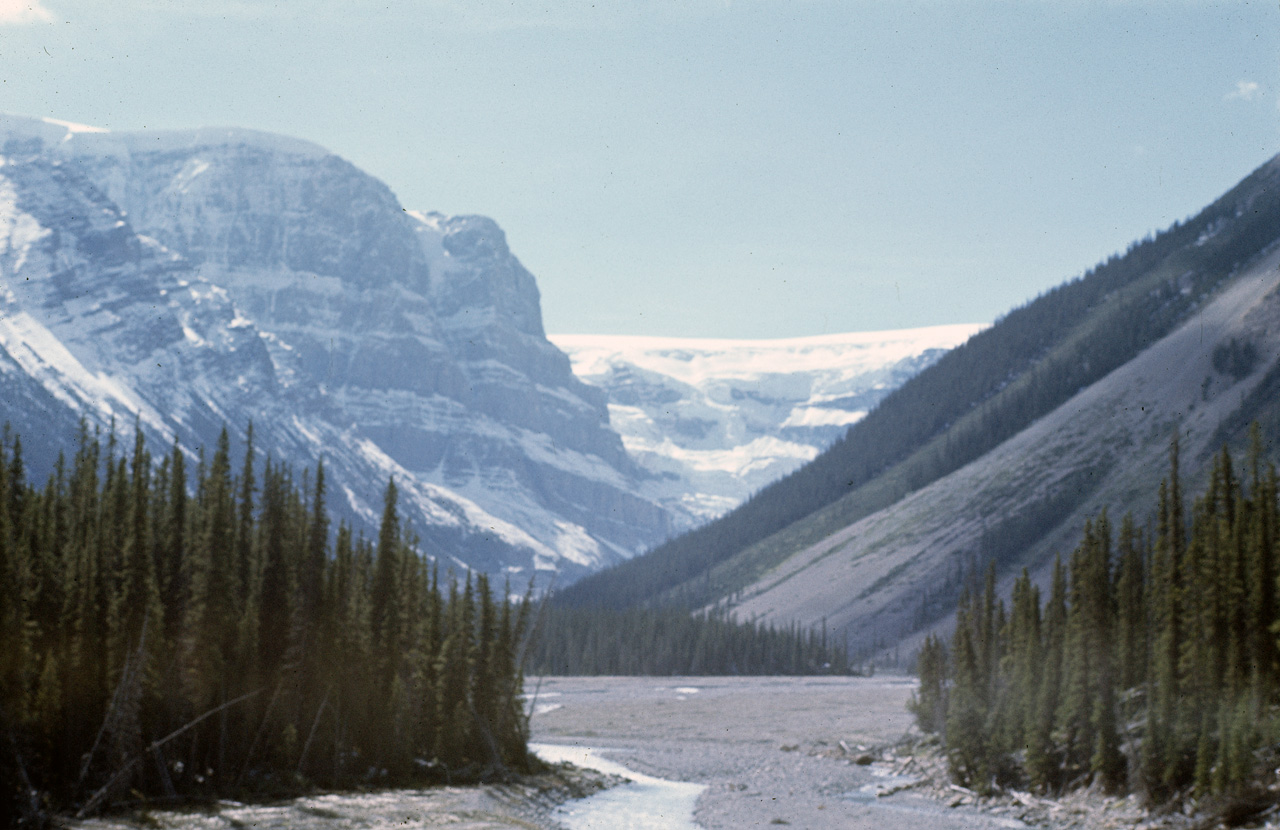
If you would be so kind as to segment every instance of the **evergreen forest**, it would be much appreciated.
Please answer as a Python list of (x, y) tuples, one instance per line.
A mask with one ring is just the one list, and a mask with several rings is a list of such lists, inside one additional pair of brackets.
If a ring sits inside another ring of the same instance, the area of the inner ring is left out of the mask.
[(694, 613), (676, 608), (614, 610), (598, 606), (585, 608), (563, 607), (551, 601), (539, 613), (528, 664), (531, 673), (557, 675), (789, 675), (852, 674), (846, 644), (829, 641), (825, 631), (803, 630), (794, 625), (781, 629), (757, 623), (739, 623), (720, 613)]
[(0, 444), (0, 826), (40, 826), (54, 813), (86, 815), (121, 803), (292, 793), (311, 786), (348, 787), (500, 778), (529, 767), (519, 662), (526, 643), (528, 602), (510, 602), (481, 575), (442, 582), (398, 517), (396, 486), (390, 481), (377, 539), (358, 537), (344, 523), (331, 534), (322, 462), (297, 481), (288, 469), (254, 457), (252, 427), (236, 474), (225, 428), (211, 457), (194, 458), (194, 474), (178, 445), (156, 463), (138, 430), (130, 452), (121, 446), (113, 429), (104, 442), (83, 425), (72, 462), (61, 458), (43, 487), (26, 482), (20, 438), (6, 434)]
[(1025, 570), (1013, 585), (1008, 607), (997, 594), (993, 567), (982, 586), (964, 590), (951, 643), (930, 636), (918, 655), (919, 690), (911, 705), (921, 729), (940, 736), (955, 781), (986, 793), (998, 787), (1027, 787), (1050, 794), (1085, 786), (1142, 793), (1153, 804), (1193, 796), (1239, 797), (1276, 767), (1280, 727), (1280, 554), (1277, 470), (1262, 463), (1260, 432), (1255, 425), (1243, 472), (1225, 448), (1214, 459), (1206, 491), (1193, 501), (1187, 516), (1181, 489), (1177, 440), (1172, 445), (1170, 475), (1160, 484), (1154, 527), (1140, 528), (1126, 515), (1116, 533), (1105, 511), (1084, 526), (1082, 540), (1066, 562), (1056, 560), (1046, 601)]

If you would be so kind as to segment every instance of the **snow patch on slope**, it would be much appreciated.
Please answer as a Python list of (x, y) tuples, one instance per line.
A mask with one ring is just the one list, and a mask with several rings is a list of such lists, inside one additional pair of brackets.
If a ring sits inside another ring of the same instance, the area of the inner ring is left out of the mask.
[(111, 401), (121, 404), (128, 412), (141, 417), (150, 427), (167, 432), (161, 417), (128, 387), (109, 375), (91, 372), (45, 327), (26, 312), (9, 313), (0, 314), (0, 345), (28, 375), (34, 378), (59, 400), (71, 407), (78, 408), (85, 402), (109, 417), (114, 410)]
[(69, 134), (86, 133), (108, 133), (109, 129), (46, 117), (40, 119), (45, 123), (65, 128)]

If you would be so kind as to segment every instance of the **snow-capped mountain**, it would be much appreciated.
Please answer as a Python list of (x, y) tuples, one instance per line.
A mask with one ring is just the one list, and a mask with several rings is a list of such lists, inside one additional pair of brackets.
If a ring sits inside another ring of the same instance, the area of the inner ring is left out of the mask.
[(492, 572), (558, 571), (570, 578), (631, 555), (669, 534), (681, 521), (643, 492), (645, 473), (631, 461), (609, 423), (604, 394), (574, 378), (567, 358), (544, 337), (537, 287), (491, 219), (407, 212), (384, 184), (320, 147), (294, 139), (242, 130), (117, 134), (57, 122), (0, 116), (0, 417), (21, 434), (32, 469), (49, 468), (54, 455), (74, 437), (77, 420), (128, 434), (137, 420), (158, 452), (176, 438), (188, 452), (211, 447), (224, 424), (239, 437), (252, 420), (258, 452), (302, 469), (324, 456), (333, 506), (369, 527), (379, 515), (386, 480), (396, 477), (402, 510), (431, 555)]
[(570, 356), (576, 375), (607, 393), (611, 421), (631, 455), (655, 476), (644, 484), (645, 492), (670, 507), (706, 520), (737, 505), (753, 492), (812, 459), (896, 387), (984, 327), (980, 325), (952, 325), (916, 329), (771, 340), (722, 340), (598, 335), (552, 335), (550, 339)]

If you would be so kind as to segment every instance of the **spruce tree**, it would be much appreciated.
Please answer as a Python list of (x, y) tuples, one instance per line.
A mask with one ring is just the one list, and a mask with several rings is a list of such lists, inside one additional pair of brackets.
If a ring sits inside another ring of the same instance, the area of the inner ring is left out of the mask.
[(1122, 691), (1134, 690), (1145, 682), (1147, 674), (1148, 638), (1148, 617), (1146, 595), (1146, 567), (1142, 540), (1130, 513), (1122, 521), (1117, 546), (1116, 605), (1116, 626), (1115, 655), (1118, 685)]
[(435, 697), (437, 702), (439, 730), (436, 747), (436, 757), (450, 769), (464, 766), (474, 760), (470, 749), (473, 737), (472, 702), (470, 698), (474, 651), (474, 606), (472, 582), (468, 575), (464, 591), (460, 593), (456, 580), (451, 580), (448, 600), (449, 615), (447, 631), (436, 668), (437, 686)]
[(379, 530), (371, 597), (371, 619), (373, 642), (381, 682), (388, 688), (396, 666), (398, 633), (401, 620), (401, 592), (397, 581), (403, 570), (400, 528), (397, 507), (398, 494), (394, 479), (389, 479), (384, 496), (384, 509)]
[(982, 671), (982, 647), (975, 642), (981, 631), (981, 600), (975, 601), (968, 594), (962, 596), (957, 615), (956, 630), (953, 645), (953, 682), (950, 692), (946, 726), (948, 763), (953, 777), (961, 784), (986, 792), (992, 787), (994, 770), (992, 762), (985, 689), (986, 681)]
[(917, 674), (919, 681), (917, 688), (910, 702), (910, 708), (921, 731), (931, 734), (941, 734), (945, 729), (947, 710), (947, 659), (945, 647), (941, 639), (931, 634), (926, 637), (917, 656)]
[(1260, 427), (1256, 421), (1251, 425), (1249, 458), (1251, 507), (1244, 533), (1247, 595), (1249, 667), (1253, 697), (1256, 704), (1262, 703), (1266, 690), (1275, 688), (1280, 681), (1280, 652), (1269, 628), (1280, 615), (1277, 600), (1277, 581), (1280, 577), (1276, 561), (1277, 494), (1275, 467), (1262, 464), (1262, 441)]
[(1054, 563), (1050, 595), (1043, 615), (1043, 667), (1035, 694), (1035, 708), (1032, 725), (1026, 732), (1026, 767), (1032, 786), (1042, 791), (1056, 791), (1062, 784), (1061, 754), (1054, 741), (1053, 730), (1061, 693), (1067, 621), (1067, 582), (1065, 568), (1059, 556)]
[(1183, 623), (1182, 597), (1183, 593), (1182, 554), (1184, 545), (1180, 489), (1178, 485), (1178, 444), (1176, 434), (1170, 450), (1171, 477), (1161, 482), (1158, 495), (1157, 530), (1151, 563), (1151, 588), (1148, 593), (1152, 632), (1152, 646), (1145, 736), (1142, 747), (1142, 765), (1145, 788), (1155, 799), (1182, 785), (1186, 781), (1188, 748), (1178, 705), (1182, 687), (1179, 669), (1179, 649), (1182, 641)]
[(1015, 582), (1012, 591), (1012, 606), (1007, 635), (1008, 651), (1004, 672), (1008, 677), (1007, 702), (1002, 725), (1005, 732), (1005, 744), (1011, 748), (1027, 748), (1035, 731), (1036, 693), (1043, 662), (1040, 599), (1039, 589), (1032, 583), (1026, 568)]

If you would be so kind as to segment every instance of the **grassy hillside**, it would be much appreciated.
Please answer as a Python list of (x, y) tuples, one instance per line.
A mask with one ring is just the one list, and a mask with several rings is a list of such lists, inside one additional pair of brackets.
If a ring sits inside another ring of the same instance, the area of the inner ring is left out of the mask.
[[(559, 601), (571, 605), (598, 604), (615, 607), (669, 602), (696, 607), (736, 594), (791, 557), (834, 532), (893, 504), (980, 458), (1159, 340), (1194, 313), (1243, 264), (1256, 259), (1280, 234), (1280, 163), (1273, 159), (1187, 223), (1179, 223), (1012, 312), (900, 388), (814, 462), (765, 489), (731, 513), (627, 563), (585, 579), (562, 592)], [(992, 546), (1008, 551), (1007, 559), (1054, 528), (1062, 515), (1083, 501), (1107, 470), (1080, 470), (1039, 496), (1020, 516), (995, 517), (984, 533)]]

